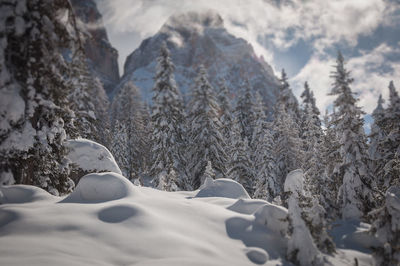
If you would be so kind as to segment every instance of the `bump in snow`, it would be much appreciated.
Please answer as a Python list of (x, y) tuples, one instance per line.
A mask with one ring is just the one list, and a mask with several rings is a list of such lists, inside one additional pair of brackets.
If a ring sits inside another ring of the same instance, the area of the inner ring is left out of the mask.
[(222, 197), (236, 199), (248, 199), (250, 198), (248, 194), (241, 184), (235, 181), (228, 179), (219, 179), (215, 180), (207, 179), (207, 182), (205, 182), (196, 196), (197, 197)]
[(134, 186), (131, 182), (124, 177), (122, 175), (110, 172), (106, 172), (108, 173), (90, 174), (82, 177), (76, 188), (63, 202), (70, 203), (97, 203), (121, 199), (128, 196), (132, 194)]

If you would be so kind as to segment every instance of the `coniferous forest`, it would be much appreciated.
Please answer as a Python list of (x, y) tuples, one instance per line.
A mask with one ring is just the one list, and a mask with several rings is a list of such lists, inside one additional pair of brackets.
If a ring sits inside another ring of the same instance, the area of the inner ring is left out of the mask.
[[(242, 205), (241, 215), (254, 215), (257, 224), (252, 227), (259, 239), (263, 234), (276, 236), (280, 252), (277, 256), (269, 248), (243, 240), (246, 246), (261, 248), (247, 253), (248, 263), (282, 265), (290, 262), (296, 265), (336, 265), (342, 256), (342, 265), (400, 265), (400, 97), (396, 84), (388, 79), (389, 98), (378, 97), (372, 116), (373, 120), (369, 133), (365, 132), (364, 112), (354, 91), (352, 73), (347, 66), (345, 56), (338, 50), (335, 65), (331, 67), (329, 94), (333, 100), (328, 110), (318, 110), (313, 84), (305, 82), (300, 98), (296, 98), (284, 68), (270, 87), (273, 97), (268, 97), (247, 75), (237, 75), (234, 82), (223, 76), (206, 61), (195, 65), (187, 90), (180, 88), (181, 70), (174, 62), (175, 43), (168, 39), (157, 39), (156, 60), (149, 99), (144, 99), (140, 86), (124, 75), (110, 93), (109, 86), (96, 73), (88, 57), (88, 34), (82, 27), (73, 0), (6, 0), (0, 4), (0, 240), (2, 246), (17, 240), (11, 226), (27, 214), (18, 214), (16, 205), (45, 198), (38, 189), (27, 192), (32, 185), (48, 192), (47, 196), (62, 202), (104, 202), (124, 197), (115, 196), (124, 191), (146, 195), (144, 201), (168, 201), (164, 208), (173, 214), (175, 198), (184, 194), (186, 201), (192, 197), (222, 197), (239, 200), (224, 207)], [(353, 253), (347, 261), (339, 250), (352, 248), (342, 246), (333, 232), (339, 221), (363, 225), (364, 233), (353, 239), (354, 243), (364, 242), (365, 247), (356, 250), (371, 257), (370, 261)], [(99, 220), (113, 224), (132, 210), (126, 203), (105, 216), (100, 211)], [(140, 208), (124, 221), (145, 215), (146, 205), (132, 199)], [(153, 262), (147, 265), (191, 265), (188, 261), (179, 261), (169, 264), (165, 261)], [(230, 232), (231, 224), (227, 223), (226, 232), (231, 239), (242, 239), (236, 231)], [(118, 177), (96, 178), (94, 173), (115, 172)], [(26, 263), (4, 260), (5, 265), (30, 265)], [(189, 208), (209, 209), (212, 202), (201, 208), (204, 201)], [(104, 265), (124, 265), (116, 261), (106, 261)], [(129, 225), (145, 232), (146, 225)], [(220, 265), (211, 263), (197, 259), (200, 265)], [(87, 261), (86, 265), (99, 265), (93, 261)], [(239, 188), (242, 196), (233, 196)], [(1, 250), (2, 254), (11, 254), (9, 250)], [(226, 265), (237, 265), (227, 260)], [(252, 210), (256, 205), (265, 207)]]

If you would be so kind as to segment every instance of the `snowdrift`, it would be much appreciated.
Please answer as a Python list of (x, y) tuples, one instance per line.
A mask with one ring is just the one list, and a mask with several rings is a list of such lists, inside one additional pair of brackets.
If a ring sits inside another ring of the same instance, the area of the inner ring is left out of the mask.
[[(119, 174), (108, 172), (99, 174), (90, 174), (83, 177), (73, 193), (63, 198), (55, 197), (38, 188), (27, 186), (12, 186), (0, 187), (0, 265), (160, 265), (164, 266), (189, 265), (291, 265), (285, 258), (288, 241), (286, 235), (288, 228), (286, 209), (261, 200), (251, 200), (238, 183), (225, 179), (208, 182), (199, 190), (191, 192), (166, 192), (144, 187), (136, 187)], [(353, 263), (356, 255), (361, 262), (369, 262), (370, 256), (357, 251), (338, 250), (338, 256), (329, 260), (336, 265), (347, 265)]]

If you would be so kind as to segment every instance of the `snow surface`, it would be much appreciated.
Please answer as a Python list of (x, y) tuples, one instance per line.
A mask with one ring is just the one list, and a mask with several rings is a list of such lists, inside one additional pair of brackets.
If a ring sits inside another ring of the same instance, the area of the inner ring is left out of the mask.
[(122, 173), (115, 160), (113, 156), (107, 148), (100, 144), (96, 142), (90, 140), (84, 139), (76, 139), (72, 140), (66, 140), (66, 146), (69, 150), (67, 157), (72, 163), (77, 165), (81, 169), (86, 172), (112, 172), (122, 174)]
[[(52, 196), (43, 190), (35, 187), (21, 185), (0, 187), (0, 265), (164, 265), (219, 265), (293, 265), (285, 260), (288, 239), (283, 234), (286, 229), (284, 219), (288, 213), (286, 209), (261, 200), (253, 200), (246, 198), (247, 194), (239, 193), (238, 183), (224, 179), (206, 183), (200, 190), (189, 192), (166, 192), (144, 187), (135, 186), (120, 175), (115, 173), (88, 174), (82, 178), (73, 193), (63, 198)], [(370, 262), (370, 256), (356, 251), (339, 250), (335, 258), (329, 257), (329, 261), (335, 265), (351, 265), (357, 256), (364, 266)], [(220, 188), (226, 197), (220, 197), (216, 187)], [(203, 197), (195, 197), (202, 191), (208, 195)]]

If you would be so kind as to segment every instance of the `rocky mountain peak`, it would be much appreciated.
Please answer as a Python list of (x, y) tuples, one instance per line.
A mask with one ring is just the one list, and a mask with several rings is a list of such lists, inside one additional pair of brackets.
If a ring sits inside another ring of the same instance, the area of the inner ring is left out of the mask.
[(171, 52), (172, 61), (175, 65), (175, 76), (177, 84), (183, 95), (188, 95), (198, 73), (199, 65), (205, 65), (211, 84), (216, 88), (221, 78), (225, 79), (234, 98), (245, 79), (249, 81), (254, 91), (259, 91), (269, 107), (275, 103), (279, 81), (275, 76), (271, 67), (259, 57), (255, 53), (251, 45), (244, 39), (235, 37), (225, 29), (221, 16), (214, 11), (207, 10), (200, 12), (190, 12), (171, 16), (155, 35), (143, 41), (139, 47), (127, 57), (124, 67), (124, 74), (114, 94), (127, 82), (131, 81), (140, 88), (143, 99), (147, 102), (151, 102), (154, 77), (161, 44), (165, 41)]
[(84, 35), (84, 47), (90, 69), (94, 76), (99, 78), (103, 85), (107, 93), (110, 93), (119, 82), (118, 55), (117, 51), (110, 43), (102, 20), (102, 16), (100, 13), (94, 0), (72, 0), (71, 2), (76, 15), (79, 28)]

